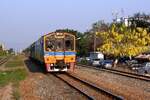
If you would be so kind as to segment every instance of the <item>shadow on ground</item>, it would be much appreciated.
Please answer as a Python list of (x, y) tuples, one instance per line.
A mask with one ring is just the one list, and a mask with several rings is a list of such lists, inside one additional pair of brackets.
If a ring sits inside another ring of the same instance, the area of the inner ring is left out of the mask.
[(30, 60), (31, 59), (26, 59), (24, 62), (26, 66), (29, 71), (34, 73), (38, 72), (42, 73), (46, 73), (45, 69), (43, 64), (36, 64), (38, 63)]
[(45, 67), (44, 64), (40, 64), (39, 62), (30, 60), (31, 59), (28, 59), (24, 60), (24, 62), (28, 70), (33, 73), (38, 73), (49, 74), (47, 73), (56, 74), (63, 74), (67, 72), (60, 72), (62, 71), (54, 72), (47, 72)]

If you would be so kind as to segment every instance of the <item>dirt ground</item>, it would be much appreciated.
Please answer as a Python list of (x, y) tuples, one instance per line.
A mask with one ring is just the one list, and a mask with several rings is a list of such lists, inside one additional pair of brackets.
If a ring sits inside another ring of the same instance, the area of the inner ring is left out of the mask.
[(12, 94), (13, 90), (12, 84), (7, 85), (5, 87), (1, 88), (0, 89), (0, 100), (9, 100), (13, 99), (13, 98)]

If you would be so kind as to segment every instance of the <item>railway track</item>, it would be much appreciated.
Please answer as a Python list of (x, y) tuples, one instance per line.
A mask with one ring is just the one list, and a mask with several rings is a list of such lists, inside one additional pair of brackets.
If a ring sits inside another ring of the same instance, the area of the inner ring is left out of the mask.
[(10, 57), (4, 57), (6, 58), (2, 58), (0, 61), (0, 66), (7, 62)]
[(122, 100), (125, 99), (121, 96), (113, 93), (112, 92), (105, 89), (99, 87), (94, 84), (80, 78), (75, 75), (76, 74), (70, 73), (65, 73), (61, 74), (59, 73), (55, 73), (54, 75), (69, 85), (77, 90), (84, 95), (90, 100), (102, 100), (100, 99), (104, 100), (102, 99), (107, 100)]
[(138, 74), (134, 73), (127, 72), (113, 69), (103, 68), (99, 68), (91, 66), (85, 65), (79, 65), (79, 66), (91, 68), (98, 70), (109, 72), (114, 74), (118, 74), (119, 75), (128, 77), (137, 79), (146, 81), (150, 82), (150, 77), (148, 76)]

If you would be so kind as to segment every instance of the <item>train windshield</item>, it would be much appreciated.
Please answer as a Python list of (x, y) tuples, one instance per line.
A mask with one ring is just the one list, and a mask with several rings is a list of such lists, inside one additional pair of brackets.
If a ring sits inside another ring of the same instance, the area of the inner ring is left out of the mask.
[(73, 51), (74, 49), (74, 37), (70, 36), (71, 35), (66, 35), (65, 39), (64, 43), (65, 41), (65, 50), (68, 51)]
[(48, 51), (54, 51), (55, 49), (55, 39), (54, 35), (50, 35), (52, 36), (46, 38), (45, 45), (45, 50)]
[(56, 38), (55, 35), (51, 35), (48, 37), (46, 37), (45, 42), (45, 50), (48, 51), (74, 51), (75, 47), (74, 49), (74, 37), (71, 35), (65, 35), (65, 37), (60, 38)]
[(58, 38), (54, 41), (57, 41), (55, 43), (56, 51), (63, 51), (64, 49), (64, 45), (63, 40), (65, 39), (62, 38)]
[(55, 35), (51, 35), (48, 37), (46, 37), (45, 44), (45, 50), (48, 51), (63, 51), (64, 49), (64, 38), (56, 38)]

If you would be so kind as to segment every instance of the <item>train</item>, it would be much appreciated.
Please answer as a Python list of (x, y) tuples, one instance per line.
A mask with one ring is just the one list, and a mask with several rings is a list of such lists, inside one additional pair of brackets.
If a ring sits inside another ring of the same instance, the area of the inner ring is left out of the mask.
[(49, 33), (40, 37), (38, 40), (33, 43), (27, 48), (25, 50), (25, 54), (27, 54), (30, 59), (33, 59), (43, 64), (47, 72), (51, 72), (66, 71), (74, 71), (76, 59), (76, 39), (75, 35), (74, 35), (70, 33), (56, 32), (53, 32)]

